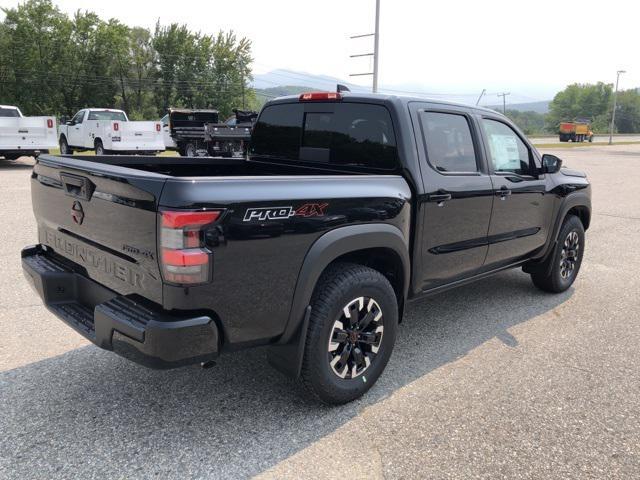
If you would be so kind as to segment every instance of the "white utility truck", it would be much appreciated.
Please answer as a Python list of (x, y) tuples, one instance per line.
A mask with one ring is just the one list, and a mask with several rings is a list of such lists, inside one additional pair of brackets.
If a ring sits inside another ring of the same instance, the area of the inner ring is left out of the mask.
[(109, 109), (89, 108), (78, 111), (71, 120), (60, 125), (58, 135), (61, 154), (71, 154), (75, 151), (95, 150), (96, 155), (123, 154), (153, 154), (166, 150), (160, 121), (129, 121), (125, 112), (121, 110)]
[(57, 144), (56, 139), (55, 120), (54, 116), (24, 117), (18, 107), (0, 105), (0, 156), (10, 160), (14, 160), (21, 156), (36, 156), (42, 153), (49, 153), (49, 149), (56, 148)]

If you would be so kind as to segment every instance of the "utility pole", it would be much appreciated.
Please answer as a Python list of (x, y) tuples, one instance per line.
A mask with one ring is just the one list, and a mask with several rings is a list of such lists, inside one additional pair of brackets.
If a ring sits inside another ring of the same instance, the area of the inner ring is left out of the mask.
[(476, 102), (476, 106), (480, 104), (479, 103), (484, 95), (485, 95), (486, 91), (486, 89), (483, 89), (481, 93)]
[(626, 71), (622, 70), (618, 70), (617, 73), (616, 83), (615, 88), (613, 100), (613, 108), (611, 121), (609, 141), (608, 144), (612, 146), (612, 137), (613, 137), (615, 117), (617, 105), (617, 96), (619, 80), (621, 74), (626, 73)]
[(496, 95), (503, 98), (503, 114), (507, 115), (506, 114), (506, 96), (510, 95), (510, 92), (503, 92)]
[(380, 5), (380, 0), (376, 0), (375, 25), (374, 33), (351, 36), (350, 39), (354, 39), (366, 37), (374, 37), (374, 52), (350, 55), (350, 58), (363, 57), (369, 56), (373, 58), (373, 71), (371, 72), (350, 74), (349, 76), (366, 76), (370, 75), (373, 77), (372, 88), (373, 93), (377, 93), (378, 89), (378, 71), (379, 49), (379, 27)]
[(376, 0), (375, 22), (374, 45), (374, 51), (373, 82), (373, 93), (377, 93), (378, 89), (378, 69), (379, 47), (379, 27), (380, 5), (380, 0)]

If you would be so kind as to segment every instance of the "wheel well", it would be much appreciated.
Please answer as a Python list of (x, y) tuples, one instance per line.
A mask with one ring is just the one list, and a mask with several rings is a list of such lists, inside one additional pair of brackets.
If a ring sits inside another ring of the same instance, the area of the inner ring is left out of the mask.
[(333, 260), (326, 268), (328, 268), (332, 265), (339, 262), (360, 264), (371, 268), (378, 271), (388, 279), (394, 290), (398, 301), (399, 313), (399, 318), (401, 322), (404, 303), (404, 277), (403, 264), (401, 258), (393, 249), (381, 247), (382, 248), (372, 248), (353, 251), (342, 255)]
[(99, 142), (104, 146), (103, 142), (102, 142), (101, 138), (98, 137), (94, 139), (94, 147), (97, 146), (98, 141)]
[(567, 215), (574, 215), (578, 217), (583, 225), (584, 229), (587, 230), (590, 224), (590, 210), (585, 206), (575, 206), (570, 209), (567, 213)]

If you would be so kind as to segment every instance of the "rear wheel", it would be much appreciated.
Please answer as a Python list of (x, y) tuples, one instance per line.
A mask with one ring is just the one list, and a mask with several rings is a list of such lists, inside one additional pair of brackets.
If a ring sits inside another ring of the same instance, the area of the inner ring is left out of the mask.
[(565, 220), (561, 228), (555, 248), (548, 260), (531, 274), (534, 285), (542, 290), (554, 293), (559, 293), (568, 289), (574, 282), (578, 274), (584, 253), (585, 239), (584, 228), (579, 218), (571, 214)]
[(312, 297), (312, 311), (308, 328), (302, 370), (302, 381), (312, 394), (325, 403), (340, 404), (351, 401), (363, 395), (376, 381), (384, 369), (389, 359), (394, 345), (398, 320), (398, 306), (394, 290), (389, 282), (380, 272), (361, 265), (345, 263), (339, 263), (330, 267), (322, 276)]
[(98, 139), (98, 140), (95, 141), (95, 152), (96, 156), (101, 156), (106, 154), (106, 150), (104, 148), (102, 141)]

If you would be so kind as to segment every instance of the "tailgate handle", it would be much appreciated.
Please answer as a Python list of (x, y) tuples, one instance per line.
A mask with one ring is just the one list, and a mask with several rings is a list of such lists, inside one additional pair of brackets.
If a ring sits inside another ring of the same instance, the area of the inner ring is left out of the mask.
[(66, 173), (60, 173), (60, 177), (65, 190), (65, 193), (70, 196), (86, 200), (90, 200), (91, 197), (95, 189), (95, 186), (88, 178)]

